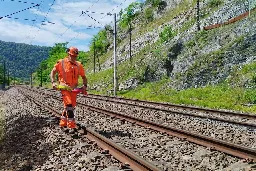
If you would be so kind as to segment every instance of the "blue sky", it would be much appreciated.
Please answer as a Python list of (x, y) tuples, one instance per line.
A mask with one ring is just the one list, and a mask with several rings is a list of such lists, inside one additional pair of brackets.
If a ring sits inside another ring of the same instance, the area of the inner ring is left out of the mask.
[[(116, 13), (125, 8), (132, 2), (143, 2), (146, 0), (0, 0), (0, 18), (3, 17), (0, 21), (0, 40), (8, 42), (24, 43), (33, 45), (48, 46), (54, 46), (55, 43), (69, 42), (68, 46), (75, 46), (79, 48), (79, 50), (87, 51), (92, 38), (101, 28), (86, 29), (93, 27), (103, 27), (107, 24), (113, 25), (113, 16), (105, 16), (107, 12)], [(95, 13), (87, 12), (90, 16), (97, 20), (97, 23), (86, 14), (82, 14), (82, 12), (87, 10)], [(104, 12), (105, 14), (99, 14)], [(38, 4), (41, 6), (36, 6)]]

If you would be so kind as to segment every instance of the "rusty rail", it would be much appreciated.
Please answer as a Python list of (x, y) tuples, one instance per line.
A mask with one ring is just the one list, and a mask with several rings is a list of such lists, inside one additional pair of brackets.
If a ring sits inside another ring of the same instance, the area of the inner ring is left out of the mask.
[[(256, 161), (256, 150), (230, 143), (220, 140), (218, 140), (190, 132), (174, 128), (175, 127), (170, 127), (159, 124), (149, 121), (148, 121), (138, 118), (115, 112), (88, 105), (79, 102), (76, 104), (80, 105), (85, 106), (89, 109), (96, 112), (105, 114), (110, 116), (129, 121), (129, 122), (143, 126), (151, 129), (169, 134), (169, 135), (178, 137), (203, 146), (209, 147), (209, 148), (218, 150), (237, 157), (245, 159), (249, 161)], [(58, 97), (53, 96), (55, 99), (60, 100)]]
[[(158, 171), (162, 170), (158, 168), (152, 164), (148, 162), (134, 153), (116, 144), (112, 141), (108, 139), (96, 132), (90, 129), (86, 128), (81, 123), (77, 122), (78, 128), (84, 133), (85, 137), (92, 141), (95, 141), (99, 147), (100, 146), (104, 151), (106, 151), (109, 153), (126, 166), (127, 166), (133, 170), (138, 171), (136, 170), (145, 171)], [(22, 93), (25, 96), (39, 106), (45, 108), (57, 117), (59, 118), (61, 115), (59, 112), (52, 108), (44, 106), (39, 102), (33, 99), (29, 96)]]
[(256, 150), (255, 150), (241, 146), (234, 144), (225, 142), (225, 141), (218, 140), (204, 136), (198, 135), (194, 133), (174, 128), (175, 127), (170, 127), (159, 124), (130, 116), (106, 110), (91, 106), (79, 103), (81, 105), (86, 106), (91, 110), (99, 113), (103, 113), (110, 116), (126, 120), (135, 124), (141, 125), (141, 126), (153, 129), (154, 130), (166, 133), (170, 135), (178, 137), (184, 139), (186, 139), (191, 142), (208, 147), (218, 150), (237, 157), (246, 159), (250, 159), (256, 161)]
[[(256, 127), (256, 124), (252, 123), (249, 123), (234, 121), (229, 120), (215, 117), (209, 116), (204, 116), (197, 114), (188, 113), (184, 112), (180, 112), (167, 109), (161, 109), (157, 107), (147, 106), (142, 105), (138, 104), (127, 103), (113, 100), (110, 99), (116, 97), (101, 96), (109, 99), (107, 100), (103, 99), (98, 97), (102, 97), (99, 95), (93, 95), (97, 97), (93, 97), (92, 96), (91, 94), (90, 97), (84, 96), (82, 97), (86, 98), (90, 98), (104, 101), (109, 102), (113, 102), (131, 106), (140, 107), (148, 109), (159, 110), (166, 112), (171, 112), (171, 113), (184, 115), (202, 118), (209, 119), (217, 121), (225, 122), (233, 124), (242, 125), (240, 126)], [(194, 107), (183, 106), (181, 105), (169, 104), (154, 102), (139, 100), (128, 99), (122, 98), (115, 98), (117, 99), (133, 102), (141, 102), (149, 104), (161, 106), (165, 107), (169, 107), (169, 108), (173, 107), (181, 109), (190, 109), (198, 111), (208, 112), (212, 112), (228, 115), (236, 116), (251, 119), (255, 119), (256, 121), (256, 115), (248, 114), (244, 114), (232, 112), (222, 111), (217, 110), (209, 109)]]

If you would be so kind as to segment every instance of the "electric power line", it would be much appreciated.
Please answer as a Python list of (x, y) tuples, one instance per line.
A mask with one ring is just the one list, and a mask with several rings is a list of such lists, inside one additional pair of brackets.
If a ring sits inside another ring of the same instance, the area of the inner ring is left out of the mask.
[(94, 18), (88, 14), (82, 11), (82, 14), (86, 14), (87, 15), (96, 22), (104, 27), (104, 25), (102, 24)]
[[(30, 2), (24, 1), (19, 1), (21, 0), (17, 1), (17, 2), (24, 3), (28, 3)], [(31, 5), (36, 4), (32, 2), (32, 3), (29, 4), (33, 4)], [(12, 0), (10, 1), (14, 1), (16, 0)]]
[[(71, 27), (78, 21), (75, 20), (62, 34), (58, 37), (57, 42)], [(86, 10), (88, 10), (94, 6), (94, 4), (98, 3), (99, 1), (100, 0), (96, 0), (98, 1), (94, 3)], [(83, 13), (79, 16), (80, 17), (82, 17), (80, 16), (84, 14)]]
[(126, 2), (126, 0), (125, 0), (122, 2), (114, 8), (104, 16), (99, 20), (101, 20), (107, 16), (109, 13), (111, 15), (114, 10), (118, 7), (122, 5), (122, 4)]
[[(34, 22), (38, 20), (34, 19), (26, 19), (28, 18), (23, 19), (16, 17), (12, 17), (10, 16), (5, 18), (12, 18), (16, 20), (22, 20), (29, 21), (33, 21)], [(51, 24), (55, 24), (55, 23), (48, 21), (47, 23)], [(42, 24), (47, 21), (41, 21)], [(44, 25), (46, 25), (45, 23)]]
[(38, 4), (35, 5), (30, 7), (29, 7), (19, 11), (13, 13), (5, 16), (4, 17), (0, 17), (0, 19), (5, 18), (6, 18), (12, 15), (17, 14), (19, 13), (27, 10), (33, 8), (37, 6), (41, 6)]
[[(29, 34), (30, 34), (32, 29), (34, 26), (36, 19), (37, 21), (38, 14), (36, 14), (34, 20), (35, 21), (31, 20), (33, 21), (31, 28), (30, 26), (30, 30), (28, 36), (25, 38), (28, 39), (29, 38)], [(37, 10), (39, 11), (39, 9), (41, 6), (41, 5), (44, 1), (45, 0), (41, 0), (40, 2)]]
[[(50, 11), (55, 2), (55, 0), (53, 0), (53, 2), (50, 7), (45, 16), (43, 22), (47, 21), (46, 20), (46, 16), (47, 18), (48, 14)], [(31, 39), (30, 44), (32, 43), (32, 42), (35, 38), (38, 32), (41, 30), (42, 26), (42, 25), (46, 25), (45, 24), (41, 24), (38, 30), (37, 31), (37, 32), (33, 38)]]
[[(75, 35), (77, 36), (75, 36), (68, 41), (69, 42), (70, 42), (81, 34), (81, 32), (80, 32)], [(84, 29), (88, 29), (99, 28), (103, 28), (101, 27), (97, 27), (93, 26), (95, 27), (89, 26), (86, 28), (82, 28)]]

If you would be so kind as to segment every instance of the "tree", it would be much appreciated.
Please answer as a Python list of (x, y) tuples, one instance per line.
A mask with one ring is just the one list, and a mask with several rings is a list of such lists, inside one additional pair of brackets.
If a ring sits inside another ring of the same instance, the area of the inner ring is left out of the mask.
[(121, 19), (119, 25), (121, 28), (125, 28), (128, 27), (128, 26), (133, 19), (137, 16), (141, 8), (141, 3), (139, 2), (134, 2), (130, 4), (124, 11), (121, 17)]

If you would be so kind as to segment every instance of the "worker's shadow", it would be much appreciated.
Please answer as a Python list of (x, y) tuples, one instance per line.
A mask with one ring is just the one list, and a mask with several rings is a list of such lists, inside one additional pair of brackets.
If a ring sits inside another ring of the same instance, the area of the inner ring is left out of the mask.
[(42, 165), (47, 160), (53, 149), (53, 146), (50, 144), (45, 142), (46, 136), (42, 134), (42, 129), (48, 126), (47, 119), (41, 117), (33, 116), (30, 114), (26, 114), (25, 116), (15, 117), (9, 118), (7, 128), (3, 140), (0, 144), (0, 170), (2, 169), (13, 170), (24, 171), (33, 169), (31, 167), (38, 165), (38, 166)]
[(111, 138), (112, 136), (127, 137), (131, 138), (132, 134), (128, 132), (125, 132), (117, 130), (105, 131), (106, 130), (102, 131), (99, 131), (99, 135), (100, 134), (108, 138)]

